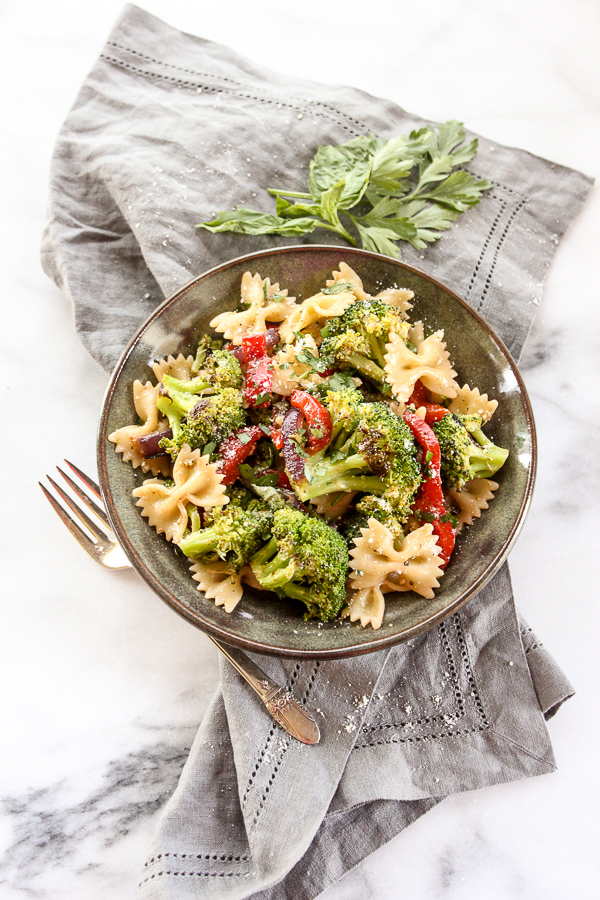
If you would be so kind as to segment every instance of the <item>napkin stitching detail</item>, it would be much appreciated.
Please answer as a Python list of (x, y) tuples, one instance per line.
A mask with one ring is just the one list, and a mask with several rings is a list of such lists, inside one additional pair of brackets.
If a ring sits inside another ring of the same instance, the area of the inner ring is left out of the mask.
[[(183, 72), (201, 77), (212, 78), (236, 86), (241, 89), (248, 90), (248, 85), (241, 81), (210, 71), (200, 71), (176, 65), (172, 63), (157, 59), (131, 47), (111, 41), (107, 41), (105, 46), (124, 51), (161, 67)], [(316, 104), (335, 113), (362, 128), (368, 128), (366, 123), (353, 117), (341, 110), (322, 101), (305, 98), (303, 102), (308, 105), (312, 106)], [(521, 196), (520, 192), (511, 187), (500, 182), (494, 181), (494, 185), (516, 196)], [(292, 105), (287, 101), (278, 101), (284, 106), (300, 111), (300, 107)], [(119, 61), (100, 53), (100, 58), (119, 63)], [(418, 117), (424, 124), (433, 124), (431, 120)], [(477, 179), (484, 179), (484, 176), (471, 172)], [(407, 119), (415, 118), (407, 115)]]
[[(274, 722), (271, 727), (264, 746), (260, 752), (250, 775), (242, 800), (242, 805), (246, 802), (249, 793), (258, 775), (271, 743), (277, 731), (277, 727)], [(271, 775), (264, 789), (262, 798), (255, 813), (253, 824), (255, 824), (279, 769), (284, 754), (290, 746), (290, 740), (282, 737), (278, 749), (279, 753), (275, 760)], [(306, 687), (300, 701), (304, 705), (314, 685), (320, 662), (316, 661), (311, 673), (308, 678)], [(288, 689), (292, 689), (299, 676), (301, 669), (300, 663), (296, 663), (294, 670), (289, 680)]]
[(510, 215), (495, 250), (490, 270), (485, 282), (481, 296), (477, 305), (477, 311), (481, 312), (482, 307), (488, 291), (492, 283), (492, 277), (497, 264), (499, 255), (507, 235), (513, 225), (515, 219), (529, 200), (529, 197), (525, 197), (517, 203), (517, 204)]
[[(494, 180), (493, 185), (517, 197), (523, 197), (527, 196), (521, 192), (501, 182)], [(482, 180), (488, 180), (488, 176), (485, 176), (470, 169), (469, 168), (470, 173), (477, 179)], [(493, 198), (495, 195), (485, 195)], [(527, 199), (531, 199), (528, 196)]]
[(237, 872), (210, 872), (180, 871), (162, 870), (158, 872), (150, 875), (139, 882), (138, 887), (153, 879), (163, 876), (187, 876), (210, 877), (228, 877), (232, 876), (236, 877), (248, 877), (252, 872), (245, 871)]
[[(544, 643), (536, 639), (532, 627), (525, 627), (520, 630), (523, 646), (524, 651), (526, 655), (533, 651), (544, 647)], [(534, 643), (528, 647), (524, 647), (525, 640), (527, 635), (532, 635), (534, 638)]]
[(483, 729), (490, 727), (490, 723), (486, 715), (481, 695), (477, 688), (477, 685), (468, 650), (468, 646), (463, 631), (460, 615), (456, 614), (454, 618), (460, 650), (462, 656), (468, 681), (472, 688), (471, 695), (474, 700), (478, 710)]
[[(242, 798), (242, 805), (244, 804), (258, 774), (263, 760), (266, 755), (270, 744), (276, 731), (276, 724), (272, 722), (264, 747), (259, 753), (254, 766), (249, 777), (248, 783)], [(296, 663), (293, 671), (287, 686), (288, 690), (292, 689), (300, 673), (300, 663)]]
[[(288, 738), (281, 741), (279, 745), (279, 756), (275, 761), (269, 780), (263, 790), (262, 797), (256, 808), (252, 822), (252, 827), (256, 826), (257, 822), (266, 802), (268, 794), (275, 780), (284, 756), (292, 743)], [(303, 694), (300, 700), (301, 704), (305, 704), (314, 685), (317, 673), (321, 663), (317, 660), (307, 681), (307, 685)], [(296, 664), (296, 677), (300, 670), (300, 665)], [(249, 784), (244, 796), (245, 798), (251, 785)], [(274, 734), (276, 726), (273, 726), (272, 731)], [(271, 735), (267, 742), (271, 739)]]
[(486, 253), (500, 220), (506, 209), (507, 203), (496, 195), (492, 195), (489, 199), (499, 199), (501, 203), (500, 209), (493, 221), (487, 236), (482, 246), (480, 254), (473, 271), (466, 294), (465, 299), (469, 297), (473, 288), (483, 262)]
[[(204, 78), (211, 78), (234, 86), (238, 90), (249, 90), (249, 86), (244, 82), (213, 72), (200, 71), (179, 66), (147, 55), (130, 47), (109, 41), (106, 45), (136, 56), (156, 65)], [(335, 113), (363, 129), (367, 127), (366, 123), (353, 117), (341, 110), (321, 101), (304, 98), (302, 102), (306, 105), (312, 106), (316, 104)], [(283, 106), (300, 111), (302, 107), (291, 104), (289, 101), (271, 100), (267, 102), (276, 102)], [(101, 58), (114, 61), (111, 57), (101, 54)], [(264, 88), (252, 86), (259, 90)]]
[[(456, 704), (450, 714), (457, 719), (462, 718), (465, 714), (465, 705), (459, 681), (459, 676), (445, 622), (441, 622), (437, 630), (446, 656), (446, 664), (449, 670), (453, 688), (453, 694)], [(413, 720), (389, 723), (382, 723), (378, 725), (364, 726), (360, 732), (364, 734), (375, 731), (392, 728), (404, 728), (432, 724), (438, 721), (445, 721), (448, 714), (440, 713), (440, 714)]]
[(251, 855), (228, 855), (215, 853), (201, 854), (181, 854), (173, 852), (166, 852), (157, 855), (149, 859), (143, 866), (146, 867), (153, 863), (162, 859), (171, 858), (186, 859), (194, 859), (213, 860), (218, 861), (218, 860), (231, 862), (248, 861), (251, 859)]
[[(477, 310), (481, 310), (484, 299), (491, 284), (491, 280), (497, 263), (500, 251), (516, 216), (521, 209), (531, 198), (513, 190), (499, 183), (495, 183), (495, 185), (521, 199), (517, 202), (499, 239), (494, 252), (490, 269), (485, 281), (483, 291), (477, 306)], [(487, 236), (484, 242), (478, 259), (476, 263), (466, 292), (465, 299), (469, 297), (473, 289), (484, 260), (496, 231), (508, 207), (508, 202), (495, 193), (487, 196), (492, 200), (499, 200), (501, 205), (492, 223)]]
[(479, 313), (481, 311), (487, 294), (490, 287), (494, 271), (499, 257), (500, 251), (517, 215), (529, 200), (529, 198), (525, 197), (518, 202), (510, 215), (503, 232), (499, 240), (494, 253), (490, 270), (484, 285), (483, 290), (476, 308)]
[[(257, 96), (257, 91), (249, 92), (242, 84), (239, 89), (223, 87), (216, 87), (204, 84), (195, 84), (189, 81), (164, 74), (152, 72), (103, 53), (100, 58), (119, 67), (126, 69), (146, 77), (163, 80), (189, 88), (200, 88), (204, 91), (215, 94), (224, 93), (236, 94), (246, 99), (250, 99), (263, 104), (275, 105), (302, 113), (306, 112), (306, 108), (273, 98)], [(364, 128), (364, 124), (339, 111), (333, 107), (329, 107), (318, 101), (312, 104), (305, 103), (311, 106), (318, 105), (324, 111), (315, 113), (317, 117), (333, 119), (342, 129), (356, 136), (360, 133), (338, 119), (331, 113), (344, 118), (355, 125)]]
[[(531, 758), (548, 765), (548, 761), (547, 757), (541, 756), (521, 744), (521, 743), (495, 729), (492, 729), (492, 733), (502, 740), (514, 746)], [(557, 766), (553, 763), (550, 769), (545, 770), (548, 772), (556, 771)], [(531, 773), (527, 773), (526, 777), (530, 777)]]
[(201, 77), (213, 77), (218, 80), (239, 86), (244, 86), (242, 83), (226, 76), (210, 72), (200, 71), (180, 66), (157, 59), (133, 48), (116, 42), (108, 41), (106, 45), (132, 54), (151, 63), (178, 71), (183, 72)]
[[(471, 693), (478, 711), (481, 723), (458, 731), (452, 729), (438, 734), (430, 734), (406, 738), (397, 736), (356, 744), (354, 749), (363, 749), (367, 747), (389, 743), (411, 743), (420, 741), (437, 740), (442, 738), (469, 734), (490, 728), (490, 723), (487, 718), (483, 704), (477, 686), (471, 664), (459, 614), (455, 614), (451, 620), (454, 625), (465, 673), (471, 689)], [(417, 724), (429, 724), (443, 718), (445, 722), (445, 716), (434, 716), (415, 721), (411, 723), (390, 723), (364, 727), (363, 733), (378, 731), (393, 728), (406, 727)], [(457, 703), (461, 712), (460, 718), (465, 714), (464, 698), (458, 680), (454, 681), (452, 668), (454, 664), (453, 655), (447, 658), (456, 694), (458, 688)], [(442, 643), (444, 643), (444, 637), (448, 639), (445, 633), (446, 623), (441, 622), (438, 630), (442, 633)], [(448, 640), (448, 649), (452, 651)]]

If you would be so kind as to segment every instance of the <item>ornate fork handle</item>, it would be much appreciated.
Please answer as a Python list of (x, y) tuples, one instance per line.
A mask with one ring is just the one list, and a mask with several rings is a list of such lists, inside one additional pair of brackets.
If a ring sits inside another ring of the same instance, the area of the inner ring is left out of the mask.
[(236, 648), (224, 645), (208, 635), (211, 639), (262, 700), (272, 717), (289, 733), (294, 737), (304, 743), (311, 744), (317, 743), (320, 738), (318, 725), (310, 713), (294, 698), (290, 692), (270, 680), (262, 670), (258, 668), (248, 656)]

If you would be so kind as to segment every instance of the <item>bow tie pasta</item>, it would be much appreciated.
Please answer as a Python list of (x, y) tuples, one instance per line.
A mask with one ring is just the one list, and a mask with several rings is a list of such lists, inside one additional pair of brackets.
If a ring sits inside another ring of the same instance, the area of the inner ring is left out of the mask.
[(359, 276), (344, 260), (317, 291), (301, 302), (267, 278), (246, 271), (231, 310), (219, 314), (210, 322), (217, 335), (199, 335), (191, 351), (151, 362), (155, 382), (133, 383), (133, 402), (139, 422), (124, 425), (109, 436), (125, 463), (156, 476), (135, 487), (133, 495), (145, 521), (190, 559), (191, 574), (204, 599), (234, 615), (244, 600), (244, 584), (264, 593), (266, 603), (276, 597), (322, 622), (347, 618), (349, 627), (381, 628), (388, 603), (402, 603), (408, 593), (432, 600), (451, 558), (457, 533), (480, 517), (500, 486), (492, 478), (505, 462), (509, 451), (495, 445), (483, 430), (496, 411), (497, 401), (464, 383), (461, 389), (441, 329), (431, 332), (423, 322), (409, 320), (415, 297), (410, 289), (394, 286), (369, 294)]

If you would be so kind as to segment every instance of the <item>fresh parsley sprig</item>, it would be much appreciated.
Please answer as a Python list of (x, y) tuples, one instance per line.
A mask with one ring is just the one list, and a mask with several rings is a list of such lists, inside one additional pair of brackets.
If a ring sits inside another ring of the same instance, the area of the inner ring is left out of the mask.
[(477, 138), (465, 144), (465, 133), (462, 123), (450, 120), (437, 128), (428, 126), (386, 141), (373, 135), (360, 136), (344, 144), (320, 146), (310, 164), (307, 192), (268, 189), (276, 199), (276, 214), (267, 214), (241, 207), (229, 212), (222, 211), (210, 222), (200, 223), (196, 226), (214, 232), (230, 232), (246, 234), (304, 235), (320, 227), (336, 233), (353, 245), (397, 258), (399, 254), (397, 243), (403, 239), (419, 249), (437, 240), (460, 215), (478, 203), (483, 192), (491, 188), (493, 184), (476, 178), (460, 168), (475, 156), (478, 144)]

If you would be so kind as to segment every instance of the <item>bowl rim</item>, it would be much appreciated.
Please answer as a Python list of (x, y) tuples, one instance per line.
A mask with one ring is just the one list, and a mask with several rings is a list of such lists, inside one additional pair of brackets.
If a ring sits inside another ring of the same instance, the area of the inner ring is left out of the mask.
[[(193, 625), (221, 642), (260, 654), (295, 659), (337, 659), (353, 657), (383, 650), (421, 635), (456, 612), (486, 585), (507, 558), (522, 528), (531, 503), (537, 470), (537, 438), (532, 406), (522, 377), (508, 349), (502, 340), (480, 315), (454, 290), (428, 273), (404, 261), (358, 248), (324, 244), (300, 244), (268, 248), (239, 256), (217, 265), (192, 278), (162, 301), (139, 327), (123, 352), (111, 375), (103, 400), (97, 435), (97, 464), (101, 493), (112, 528), (133, 567), (152, 589), (168, 606)], [(193, 286), (219, 272), (246, 262), (251, 263), (267, 256), (321, 252), (325, 250), (331, 252), (338, 250), (341, 257), (380, 259), (398, 266), (428, 281), (451, 296), (475, 319), (500, 350), (517, 382), (531, 443), (531, 454), (522, 501), (506, 541), (474, 583), (459, 594), (451, 604), (402, 632), (384, 636), (374, 631), (372, 640), (356, 646), (308, 650), (283, 648), (231, 633), (227, 629), (206, 620), (201, 620), (157, 579), (136, 551), (122, 525), (111, 493), (107, 468), (107, 417), (120, 375), (140, 336), (167, 307), (176, 301)]]

